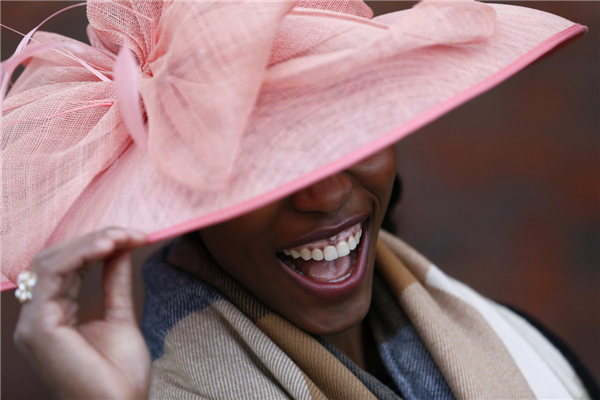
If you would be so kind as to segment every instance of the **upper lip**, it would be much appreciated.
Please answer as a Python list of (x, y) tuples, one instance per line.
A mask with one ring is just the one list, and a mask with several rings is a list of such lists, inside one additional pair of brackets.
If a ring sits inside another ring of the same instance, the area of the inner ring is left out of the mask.
[(278, 251), (295, 247), (305, 244), (331, 237), (342, 231), (355, 225), (358, 223), (363, 221), (369, 217), (372, 212), (368, 211), (352, 217), (343, 220), (334, 225), (328, 227), (324, 227), (306, 234), (280, 248)]

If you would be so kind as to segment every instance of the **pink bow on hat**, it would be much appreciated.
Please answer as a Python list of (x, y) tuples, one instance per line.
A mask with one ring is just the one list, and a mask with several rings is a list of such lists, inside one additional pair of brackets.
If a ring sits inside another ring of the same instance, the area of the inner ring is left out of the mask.
[[(362, 43), (348, 43), (344, 51), (301, 54), (327, 41), (335, 41), (338, 33), (353, 27), (335, 26), (327, 37), (313, 37), (302, 32), (302, 19), (286, 18), (297, 2), (219, 2), (127, 0), (123, 1), (89, 0), (87, 7), (89, 21), (88, 32), (91, 48), (81, 43), (76, 56), (108, 79), (101, 90), (88, 92), (75, 83), (93, 85), (95, 80), (62, 52), (49, 52), (35, 57), (66, 67), (61, 77), (62, 87), (56, 87), (70, 97), (70, 102), (53, 115), (71, 112), (81, 104), (105, 108), (91, 113), (102, 113), (117, 107), (129, 132), (141, 149), (147, 150), (157, 169), (181, 184), (200, 190), (217, 190), (227, 184), (244, 131), (262, 86), (272, 87), (309, 84), (341, 72), (339, 64), (355, 68), (357, 64), (372, 62), (369, 51), (375, 48), (378, 57), (397, 53), (399, 45), (406, 51), (418, 47), (469, 42), (486, 38), (493, 34), (495, 15), (493, 8), (473, 2), (422, 2), (404, 19), (392, 27), (370, 21), (373, 12), (361, 1), (301, 1), (293, 15), (310, 14), (314, 8), (348, 13), (348, 18), (372, 27), (364, 31), (370, 39)], [(53, 130), (63, 129), (61, 136), (73, 137), (76, 146), (83, 132), (100, 129), (94, 117), (79, 121), (75, 118), (53, 124)], [(49, 45), (53, 42), (73, 43), (72, 39), (41, 32), (35, 38)], [(113, 136), (118, 143), (126, 139), (117, 133), (124, 127), (107, 126), (112, 132), (96, 132), (97, 136)], [(117, 156), (103, 151), (106, 159), (96, 162), (96, 173), (107, 167), (106, 157)], [(79, 134), (65, 134), (74, 128)], [(48, 66), (40, 62), (38, 70)], [(18, 85), (13, 92), (24, 91)], [(82, 95), (81, 103), (73, 97)], [(138, 90), (141, 95), (141, 104), (137, 99)], [(8, 103), (6, 110), (16, 107)]]

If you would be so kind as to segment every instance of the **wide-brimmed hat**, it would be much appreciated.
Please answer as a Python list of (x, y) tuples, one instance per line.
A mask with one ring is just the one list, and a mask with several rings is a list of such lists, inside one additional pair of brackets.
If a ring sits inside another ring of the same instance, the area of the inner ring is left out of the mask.
[(89, 0), (87, 4), (89, 45), (54, 33), (37, 32), (2, 65), (2, 94), (15, 67), (23, 61), (28, 65), (2, 103), (0, 240), (2, 289), (13, 287), (19, 273), (28, 268), (34, 254), (63, 240), (108, 226), (121, 226), (146, 231), (150, 243), (215, 224), (257, 209), (342, 170), (383, 149), (468, 100), (492, 88), (559, 45), (587, 31), (585, 27), (549, 13), (523, 7), (467, 1), (422, 1), (411, 9), (375, 17), (363, 1), (234, 2), (119, 0)]

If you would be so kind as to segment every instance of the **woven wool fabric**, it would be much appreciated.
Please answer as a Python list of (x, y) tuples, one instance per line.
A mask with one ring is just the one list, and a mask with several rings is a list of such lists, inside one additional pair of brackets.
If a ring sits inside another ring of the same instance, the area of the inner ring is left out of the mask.
[(463, 284), (450, 278), (400, 239), (382, 230), (378, 238), (372, 308), (367, 317), (385, 367), (393, 383), (389, 386), (359, 368), (330, 344), (301, 330), (271, 310), (225, 273), (213, 259), (195, 233), (183, 236), (154, 256), (143, 268), (146, 290), (142, 329), (152, 355), (152, 377), (150, 398), (163, 400), (196, 398), (293, 399), (545, 399), (589, 399), (581, 382), (567, 361), (534, 327), (511, 311), (481, 296)]
[[(111, 225), (143, 230), (152, 242), (199, 229), (252, 211), (346, 168), (393, 143), (460, 104), (498, 84), (561, 43), (583, 32), (586, 28), (552, 14), (521, 7), (481, 3), (473, 1), (423, 1), (412, 9), (373, 18), (371, 10), (361, 1), (237, 2), (118, 0), (89, 0), (87, 4), (89, 45), (53, 33), (35, 32), (31, 46), (48, 44), (64, 46), (32, 54), (25, 69), (2, 103), (0, 229), (2, 288), (10, 287), (38, 251), (73, 237)], [(136, 78), (116, 84), (118, 52), (125, 46), (134, 54)], [(141, 94), (140, 107), (118, 101), (121, 91), (130, 89)], [(142, 131), (130, 129), (132, 117)]]

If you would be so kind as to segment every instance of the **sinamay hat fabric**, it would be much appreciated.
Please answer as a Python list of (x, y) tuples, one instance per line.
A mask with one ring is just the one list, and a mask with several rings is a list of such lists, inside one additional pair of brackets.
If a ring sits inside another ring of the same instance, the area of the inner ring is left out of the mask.
[[(198, 229), (250, 212), (346, 168), (388, 146), (450, 110), (499, 83), (560, 44), (586, 31), (585, 27), (551, 14), (523, 7), (467, 1), (423, 1), (411, 9), (375, 17), (362, 1), (234, 2), (119, 0), (89, 0), (87, 5), (89, 45), (53, 33), (37, 32), (23, 54), (31, 55), (26, 68), (2, 103), (1, 161), (2, 183), (0, 234), (2, 289), (11, 288), (19, 273), (27, 268), (36, 252), (75, 236), (112, 225), (147, 231), (150, 243)], [(135, 60), (132, 76), (123, 75), (127, 61)], [(122, 48), (128, 48), (135, 57), (118, 56)], [(10, 59), (3, 63), (3, 81), (9, 70)], [(27, 50), (53, 42), (37, 52)]]

